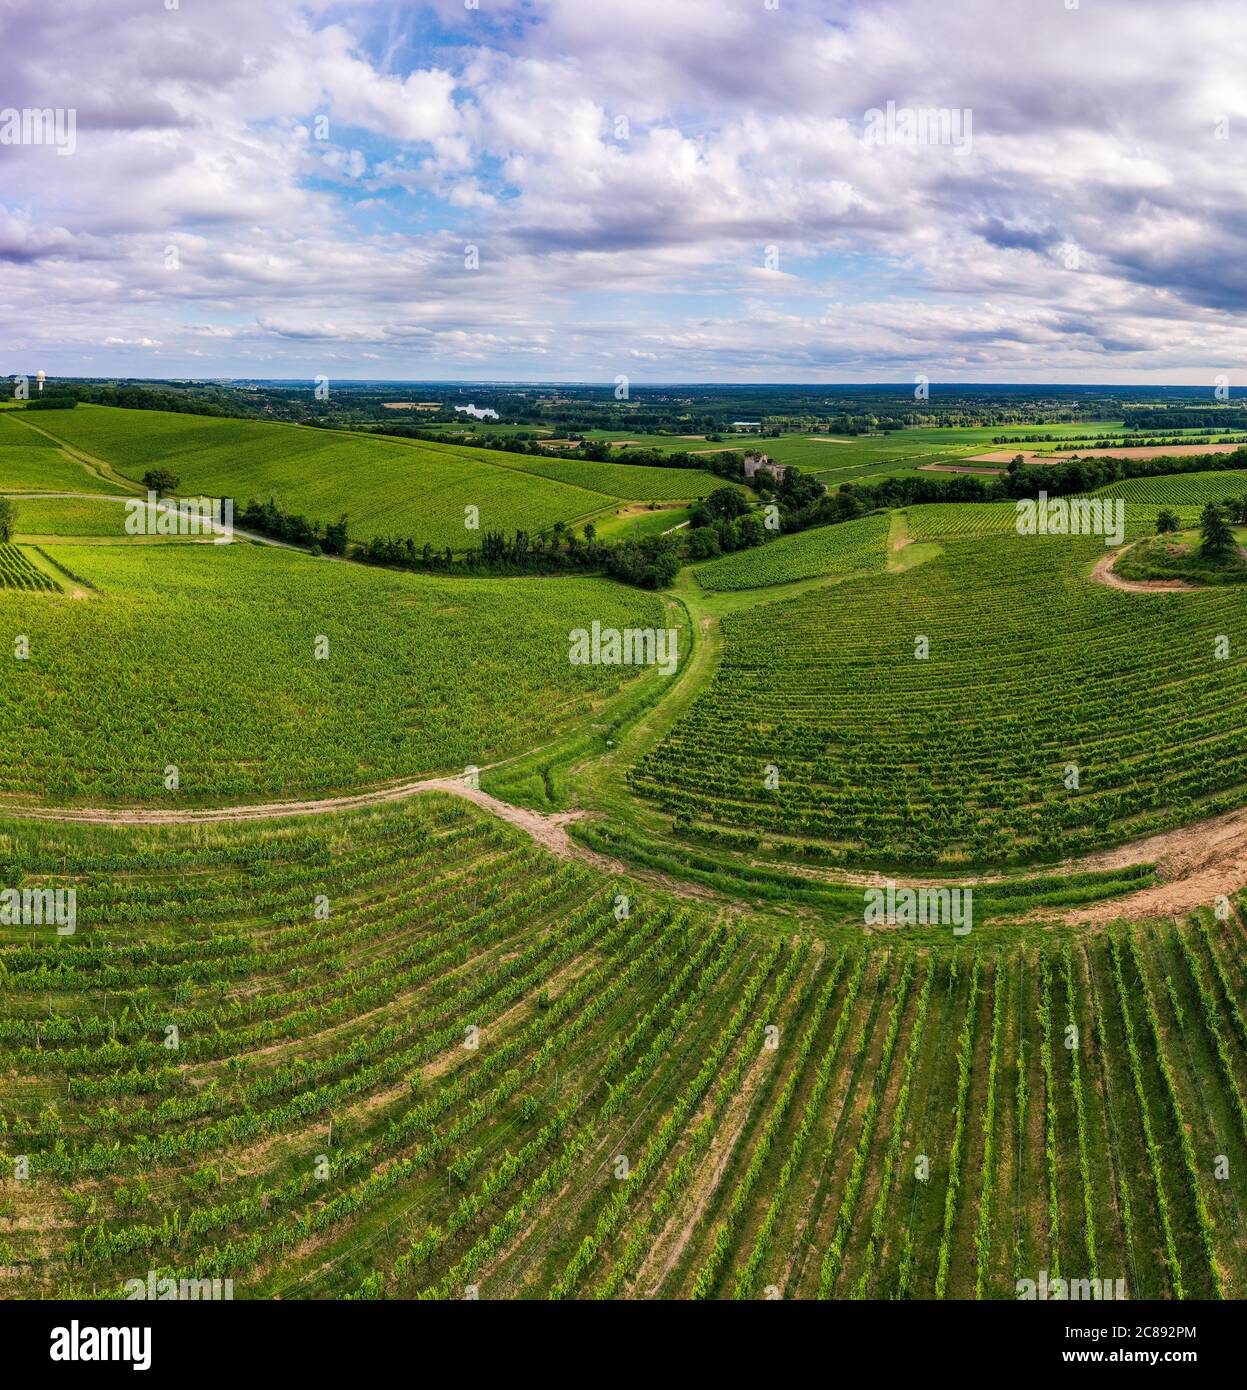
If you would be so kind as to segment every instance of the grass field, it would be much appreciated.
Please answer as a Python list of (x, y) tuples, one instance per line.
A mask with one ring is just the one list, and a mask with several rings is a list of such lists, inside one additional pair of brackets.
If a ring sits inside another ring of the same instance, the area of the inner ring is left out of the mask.
[[(63, 583), (89, 594), (86, 602), (0, 592), (4, 629), (29, 635), (30, 659), (0, 663), (0, 698), (9, 714), (0, 746), (0, 792), (55, 801), (92, 800), (169, 803), (322, 793), (387, 779), (482, 765), (530, 747), (592, 711), (632, 668), (569, 665), (568, 632), (588, 624), (658, 626), (661, 604), (652, 596), (601, 580), (450, 581), (379, 571), (246, 544), (221, 547), (178, 543), (163, 545), (54, 545), (47, 552), (64, 570)], [(181, 770), (176, 797), (163, 787), (166, 766)], [(328, 659), (314, 656), (318, 637), (328, 638)]]
[[(128, 534), (125, 528), (128, 512), (122, 502), (106, 496), (86, 498), (50, 496), (45, 498), (24, 497), (13, 501), (17, 516), (16, 534), (49, 538), (67, 537), (80, 538), (92, 537), (131, 545), (144, 538)], [(154, 542), (163, 543), (179, 538), (154, 535), (149, 538)]]
[[(552, 858), (514, 830), (447, 798), (322, 820), (204, 830), (4, 827), (0, 843), (26, 883), (79, 885), (73, 935), (0, 929), (7, 1002), (0, 1026), (10, 1063), (0, 1083), (6, 1155), (24, 1154), (30, 1177), (9, 1200), (0, 1285), (30, 1294), (122, 1294), (127, 1280), (157, 1275), (233, 1280), (234, 1297), (495, 1298), (1014, 1298), (1020, 1278), (1120, 1279), (1129, 1298), (1242, 1296), (1247, 1272), (1241, 1237), (1247, 1192), (1247, 1031), (1239, 1002), (1247, 977), (1241, 922), (1135, 927), (991, 950), (935, 945), (908, 935), (821, 941), (770, 932)], [(1228, 1181), (1213, 1179), (1213, 1155), (1228, 1156)]]
[(691, 508), (677, 504), (667, 504), (651, 510), (647, 504), (627, 504), (593, 518), (599, 539), (610, 542), (641, 539), (675, 530), (688, 523)]

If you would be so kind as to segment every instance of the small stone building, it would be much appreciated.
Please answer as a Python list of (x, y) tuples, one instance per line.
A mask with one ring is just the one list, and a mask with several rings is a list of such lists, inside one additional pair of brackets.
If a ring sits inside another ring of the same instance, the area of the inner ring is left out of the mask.
[(774, 475), (777, 481), (782, 481), (788, 470), (789, 465), (775, 463), (764, 453), (753, 452), (746, 455), (744, 459), (744, 474), (746, 479), (752, 479), (760, 469), (765, 469)]

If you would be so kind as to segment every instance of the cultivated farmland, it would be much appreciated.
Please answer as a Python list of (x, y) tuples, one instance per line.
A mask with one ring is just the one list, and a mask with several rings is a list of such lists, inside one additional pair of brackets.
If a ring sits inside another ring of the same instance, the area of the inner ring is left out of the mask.
[[(16, 534), (53, 538), (0, 547), (0, 610), (17, 658), (1, 663), (0, 884), (30, 894), (75, 892), (75, 920), (0, 921), (0, 1161), (28, 1171), (0, 1209), (0, 1292), (121, 1296), (132, 1278), (230, 1279), (238, 1299), (1005, 1299), (1047, 1279), (1099, 1280), (1135, 1299), (1246, 1294), (1247, 944), (1237, 883), (1225, 880), (1245, 794), (1247, 596), (1230, 588), (1139, 595), (1097, 583), (1103, 540), (1018, 535), (1015, 505), (933, 504), (812, 529), (685, 569), (667, 595), (592, 577), (412, 575), (240, 540), (226, 547), (125, 535), (117, 499), (19, 498)], [(614, 535), (666, 530), (687, 512), (678, 502), (718, 481), (695, 472), (454, 451), (469, 471), (444, 475), (446, 516), (467, 504), (482, 467), (523, 487), (587, 496)], [(226, 420), (239, 445), (187, 466), (323, 487), (325, 514), (400, 474), (343, 475), (322, 449), (365, 447), (412, 467), (420, 446)], [(965, 932), (870, 917), (871, 871), (973, 895)], [(678, 633), (676, 672), (568, 661), (571, 632), (594, 625)], [(1166, 504), (1185, 514), (1244, 486), (1241, 473), (1207, 473), (1124, 483), (1131, 535)], [(133, 477), (160, 442), (87, 436), (123, 413), (79, 408), (80, 452)], [(205, 422), (158, 416), (153, 432), (199, 431)]]
[[(477, 449), (258, 422), (84, 406), (74, 411), (40, 416), (40, 424), (83, 453), (106, 461), (135, 483), (153, 466), (168, 466), (179, 477), (182, 494), (232, 497), (239, 508), (251, 497), (264, 502), (272, 497), (285, 509), (327, 524), (347, 513), (353, 540), (394, 534), (458, 551), (478, 547), (480, 530), (543, 532), (557, 523), (581, 523), (619, 499), (695, 498), (709, 492), (716, 481), (702, 473), (535, 459)], [(465, 508), (476, 507), (477, 529), (467, 530)]]
[[(5, 627), (29, 636), (30, 659), (0, 663), (0, 698), (9, 714), (0, 743), (0, 791), (56, 801), (99, 799), (162, 804), (327, 793), (394, 778), (461, 770), (525, 750), (592, 711), (634, 668), (568, 664), (568, 633), (596, 619), (607, 625), (658, 626), (661, 605), (654, 597), (597, 579), (521, 580), (501, 587), (487, 580), (444, 580), (368, 569), (247, 544), (216, 547), (175, 542), (162, 545), (54, 545), (47, 550), (64, 572), (95, 595), (86, 603), (5, 594)], [(179, 790), (171, 803), (164, 775), (170, 765), (179, 768)], [(639, 679), (662, 680), (652, 669)]]
[[(7, 1231), (3, 1285), (33, 1293), (114, 1293), (147, 1271), (233, 1280), (235, 1297), (494, 1298), (1014, 1298), (1019, 1279), (1120, 1279), (1129, 1297), (1242, 1295), (1247, 1270), (1240, 1239), (1247, 1192), (1247, 1036), (1239, 1003), (1247, 966), (1240, 922), (1140, 927), (992, 950), (932, 946), (913, 937), (791, 939), (554, 859), (485, 814), (444, 798), (321, 821), (191, 830), (8, 827), (0, 844), (27, 883), (78, 882), (78, 930), (62, 937), (0, 931), (9, 1071), (0, 1081), (7, 1149), (28, 1157), (20, 1227)], [(1216, 1153), (1229, 1156), (1229, 1181), (1211, 1176)]]
[[(1144, 611), (1135, 598), (1087, 581), (1087, 571), (1105, 549), (1099, 540), (1015, 536), (944, 542), (945, 554), (903, 574), (844, 582), (834, 590), (752, 608), (725, 618), (723, 662), (705, 692), (659, 746), (642, 758), (632, 777), (637, 789), (667, 810), (709, 822), (777, 831), (821, 841), (832, 857), (878, 864), (1013, 861), (1079, 852), (1240, 804), (1247, 770), (1241, 749), (1247, 733), (1247, 661), (1241, 649), (1216, 660), (1215, 638), (1247, 624), (1247, 603), (1234, 592), (1153, 595)], [(764, 785), (767, 767), (777, 768), (774, 788)]]
[(776, 539), (763, 546), (721, 558), (696, 569), (697, 580), (706, 590), (737, 590), (754, 588), (820, 576), (855, 572), (881, 571), (885, 566), (888, 519), (886, 515), (876, 515), (839, 526), (820, 528), (793, 536)]

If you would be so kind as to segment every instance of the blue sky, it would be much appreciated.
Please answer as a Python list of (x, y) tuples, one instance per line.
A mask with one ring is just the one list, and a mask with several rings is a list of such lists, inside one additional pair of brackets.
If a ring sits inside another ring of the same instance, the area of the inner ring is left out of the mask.
[[(281, 0), (181, 0), (172, 11), (149, 0), (0, 0), (0, 113), (59, 108), (76, 113), (72, 152), (0, 136), (1, 371), (85, 375), (594, 380), (877, 381), (1080, 381), (1247, 385), (1247, 219), (1243, 212), (1247, 26), (1230, 0), (1179, 6), (1162, 0), (988, 0), (858, 0), (502, 0), (315, 4)], [(933, 113), (917, 138), (872, 135), (871, 113)]]

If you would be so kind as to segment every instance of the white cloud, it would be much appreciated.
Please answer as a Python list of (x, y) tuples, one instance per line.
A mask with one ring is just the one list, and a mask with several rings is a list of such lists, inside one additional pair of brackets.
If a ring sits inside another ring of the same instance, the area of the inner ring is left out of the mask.
[[(881, 378), (920, 365), (937, 380), (1194, 374), (1247, 356), (1247, 225), (1240, 193), (1247, 167), (1247, 33), (1231, 0), (1175, 8), (1166, 0), (1098, 0), (1075, 11), (1025, 0), (945, 0), (933, 24), (928, 0), (786, 0), (778, 10), (711, 0), (548, 0), (540, 7), (492, 0), (489, 25), (450, 0), (398, 10), (383, 52), (368, 47), (379, 5), (230, 0), (166, 11), (143, 0), (12, 0), (0, 13), (9, 103), (76, 108), (79, 146), (72, 159), (35, 147), (0, 148), (0, 256), (7, 282), (0, 326), (14, 353), (52, 355), (59, 371), (104, 370), (138, 347), (153, 373), (199, 353), (215, 371), (281, 375), (333, 346), (402, 371), (592, 374), (625, 357), (662, 376)], [(891, 101), (971, 110), (972, 148), (868, 146), (860, 138), (864, 111)], [(464, 270), (466, 243), (479, 246), (480, 270)], [(780, 269), (765, 269), (765, 247), (777, 247)]]

